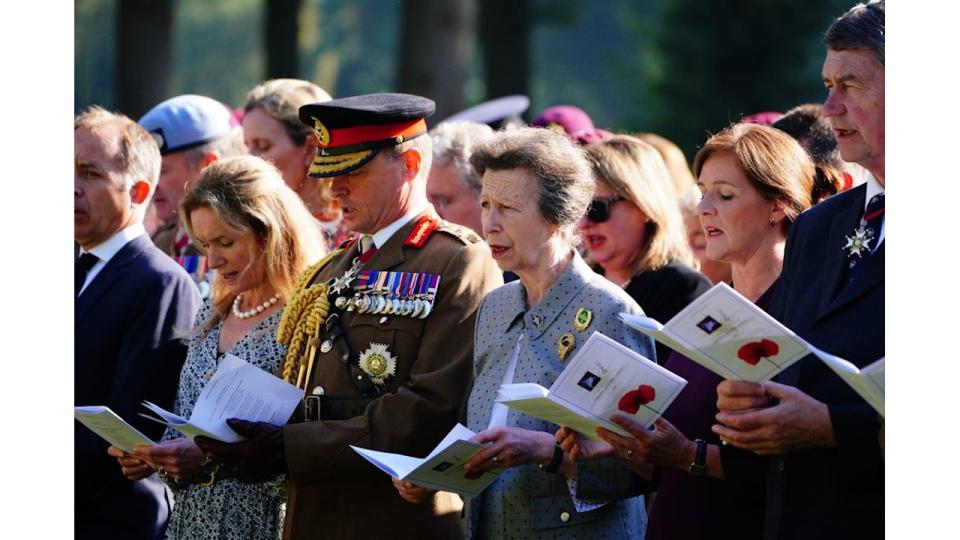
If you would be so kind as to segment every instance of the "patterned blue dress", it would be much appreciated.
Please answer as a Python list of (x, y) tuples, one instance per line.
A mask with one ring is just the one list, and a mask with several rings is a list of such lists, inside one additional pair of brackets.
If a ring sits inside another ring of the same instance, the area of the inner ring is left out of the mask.
[[(182, 487), (168, 481), (174, 494), (174, 506), (168, 522), (167, 535), (168, 539), (199, 540), (279, 539), (281, 535), (286, 496), (286, 481), (284, 475), (269, 481), (258, 483), (245, 483), (235, 479), (219, 479), (210, 487), (189, 484)], [(204, 385), (212, 377), (222, 356), (217, 352), (222, 320), (206, 333), (195, 337), (191, 340), (181, 376), (173, 412), (188, 418)], [(238, 341), (228, 352), (271, 373), (275, 372), (282, 361), (287, 347), (276, 341), (275, 334), (283, 311), (279, 310), (262, 321)], [(213, 311), (209, 298), (197, 315), (195, 326), (207, 320)], [(164, 441), (183, 437), (179, 432), (170, 428), (163, 436)]]

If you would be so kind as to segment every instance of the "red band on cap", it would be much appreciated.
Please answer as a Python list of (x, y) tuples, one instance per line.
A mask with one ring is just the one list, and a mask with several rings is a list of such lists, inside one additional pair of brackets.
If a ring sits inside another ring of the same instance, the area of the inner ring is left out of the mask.
[(333, 148), (383, 140), (402, 136), (404, 140), (423, 134), (426, 130), (426, 123), (424, 119), (390, 124), (371, 125), (329, 130), (330, 138), (330, 144), (321, 146)]
[(430, 217), (425, 215), (420, 218), (414, 227), (412, 232), (405, 240), (404, 245), (418, 248), (422, 248), (428, 238), (439, 226), (439, 221)]

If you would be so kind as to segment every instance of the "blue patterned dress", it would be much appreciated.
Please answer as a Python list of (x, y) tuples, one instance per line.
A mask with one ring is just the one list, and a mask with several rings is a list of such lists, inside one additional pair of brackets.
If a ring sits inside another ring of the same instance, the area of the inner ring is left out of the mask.
[[(167, 539), (202, 540), (278, 539), (281, 535), (286, 495), (285, 475), (269, 481), (258, 483), (245, 483), (235, 479), (217, 480), (210, 488), (192, 484), (182, 487), (169, 482), (173, 491), (175, 502), (167, 527)], [(204, 386), (213, 375), (222, 356), (217, 352), (222, 320), (209, 331), (192, 339), (182, 371), (173, 412), (188, 418)], [(283, 311), (279, 310), (262, 321), (241, 338), (228, 352), (271, 373), (275, 372), (282, 361), (287, 347), (276, 341), (275, 334)], [(211, 301), (207, 300), (197, 315), (196, 325), (206, 321), (212, 313)], [(163, 436), (164, 441), (183, 437), (178, 431), (169, 428)]]

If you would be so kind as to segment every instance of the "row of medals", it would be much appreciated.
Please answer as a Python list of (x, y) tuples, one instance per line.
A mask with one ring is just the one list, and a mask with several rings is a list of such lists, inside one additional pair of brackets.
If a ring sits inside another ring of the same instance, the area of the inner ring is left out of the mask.
[[(396, 297), (393, 291), (373, 291), (369, 292), (357, 291), (353, 297), (339, 296), (335, 299), (335, 306), (348, 312), (353, 311), (363, 314), (375, 314), (408, 316), (422, 319), (427, 317), (433, 308), (432, 295), (415, 295), (405, 298)], [(330, 284), (333, 294), (339, 294), (341, 290), (349, 289), (359, 272), (361, 266), (358, 259), (354, 259), (353, 263), (343, 276), (333, 279)]]
[(352, 298), (342, 296), (337, 298), (335, 302), (336, 307), (350, 311), (356, 311), (362, 314), (375, 314), (408, 316), (415, 318), (426, 318), (432, 310), (433, 305), (426, 295), (403, 298), (397, 297), (388, 291), (383, 292), (356, 292)]

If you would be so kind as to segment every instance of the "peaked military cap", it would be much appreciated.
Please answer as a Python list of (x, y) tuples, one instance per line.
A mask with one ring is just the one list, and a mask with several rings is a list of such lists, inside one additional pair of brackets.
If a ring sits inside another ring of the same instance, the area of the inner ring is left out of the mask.
[(308, 171), (308, 175), (315, 178), (338, 176), (358, 169), (374, 158), (381, 149), (397, 145), (428, 132), (425, 118), (434, 113), (436, 104), (430, 99), (415, 95), (395, 93), (377, 93), (340, 98), (324, 102), (304, 105), (298, 111), (302, 122), (313, 127), (318, 147), (316, 156)]

